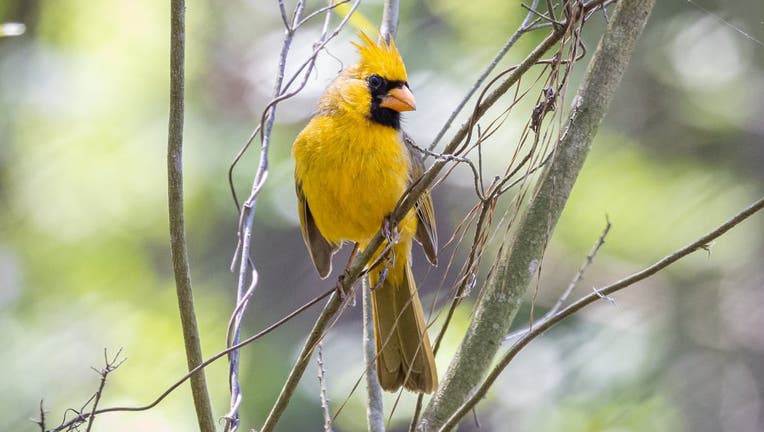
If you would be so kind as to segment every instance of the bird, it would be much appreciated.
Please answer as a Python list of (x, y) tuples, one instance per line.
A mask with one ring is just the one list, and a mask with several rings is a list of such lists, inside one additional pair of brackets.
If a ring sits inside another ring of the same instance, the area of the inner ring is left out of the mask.
[(308, 123), (295, 139), (292, 150), (295, 166), (295, 183), (301, 232), (313, 263), (322, 279), (329, 276), (332, 266), (332, 257), (344, 242), (357, 244), (354, 249), (363, 251), (381, 228), (386, 227), (387, 239), (370, 261), (380, 263), (369, 270), (376, 352), (376, 368), (381, 387), (387, 391), (397, 391), (401, 386), (416, 393), (431, 393), (438, 387), (438, 376), (423, 310), (411, 268), (411, 257), (413, 240), (421, 244), (431, 265), (437, 265), (437, 232), (432, 200), (429, 191), (424, 192), (410, 211), (393, 227), (389, 218), (403, 194), (424, 172), (424, 163), (411, 138), (401, 130), (401, 112), (416, 110), (415, 99), (410, 89), (405, 65), (392, 37), (375, 42), (362, 31), (359, 42), (353, 42), (360, 57), (357, 63), (345, 69), (328, 85)]

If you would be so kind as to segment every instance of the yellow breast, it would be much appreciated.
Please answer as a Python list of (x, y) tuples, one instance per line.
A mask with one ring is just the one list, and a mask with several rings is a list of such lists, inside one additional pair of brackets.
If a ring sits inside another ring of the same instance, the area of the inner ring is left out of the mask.
[[(319, 230), (326, 239), (333, 242), (347, 240), (364, 244), (379, 230), (385, 217), (391, 213), (407, 186), (410, 164), (408, 153), (397, 130), (365, 120), (361, 125), (358, 119), (338, 113), (330, 116), (314, 117), (296, 140), (293, 149), (295, 161), (295, 176), (302, 184), (304, 194)], [(415, 222), (407, 217), (407, 225), (414, 223), (413, 227), (404, 226), (406, 234), (414, 234)]]

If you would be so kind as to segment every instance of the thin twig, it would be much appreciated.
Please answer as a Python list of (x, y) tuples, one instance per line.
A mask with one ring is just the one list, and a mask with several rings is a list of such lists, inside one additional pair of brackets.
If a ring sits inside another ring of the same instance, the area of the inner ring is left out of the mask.
[[(319, 316), (293, 367), (276, 401), (273, 406), (260, 431), (265, 432), (273, 431), (277, 423), (280, 419), (294, 392), (298, 382), (302, 376), (314, 349), (323, 336), (323, 331), (340, 308), (342, 301), (334, 289), (333, 292), (322, 312)], [(341, 289), (346, 292), (348, 287), (343, 286)]]
[[(303, 348), (263, 426), (261, 432), (272, 431), (283, 413), (306, 367), (310, 357), (317, 343), (323, 336), (323, 331), (340, 308), (342, 302), (338, 295), (333, 294), (317, 320)], [(508, 76), (503, 83), (480, 103), (473, 112), (470, 123), (464, 125), (445, 148), (444, 153), (452, 153), (465, 137), (477, 120), (519, 79), (521, 75), (537, 62), (543, 54), (563, 36), (564, 30), (555, 30), (515, 68), (513, 73)], [(390, 217), (390, 221), (399, 221), (412, 207), (424, 190), (430, 186), (446, 164), (446, 161), (436, 161), (430, 169), (404, 195)], [(371, 240), (364, 251), (358, 254), (347, 272), (339, 283), (339, 290), (346, 293), (362, 273), (364, 268), (385, 240), (381, 229)], [(603, 0), (591, 0), (586, 7), (597, 7)]]
[(569, 317), (585, 307), (600, 300), (604, 296), (608, 296), (614, 293), (652, 276), (665, 268), (696, 251), (705, 249), (712, 242), (740, 223), (749, 218), (764, 208), (764, 196), (712, 231), (648, 267), (627, 277), (606, 286), (578, 300), (536, 327), (521, 338), (505, 353), (484, 380), (439, 430), (444, 432), (453, 429), (462, 417), (470, 411), (485, 395), (491, 386), (513, 358), (531, 341), (564, 319)]
[[(534, 190), (529, 205), (521, 220), (507, 237), (512, 243), (504, 242), (475, 308), (468, 330), (437, 392), (432, 398), (420, 424), (426, 424), (430, 430), (440, 430), (442, 425), (483, 380), (502, 341), (536, 272), (548, 239), (560, 215), (590, 146), (593, 137), (620, 80), (638, 36), (648, 14), (634, 12), (627, 24), (618, 19), (616, 31), (611, 23), (588, 69), (580, 95), (584, 103), (576, 104), (569, 118), (569, 128), (563, 132), (553, 151), (554, 156)], [(581, 18), (582, 13), (566, 14), (566, 26), (554, 29), (553, 35), (563, 31), (561, 38), (570, 41), (566, 36)], [(644, 6), (649, 0), (640, 0), (633, 2), (620, 2), (630, 6), (621, 16), (628, 15), (636, 7)], [(541, 158), (545, 152), (536, 151), (536, 158)], [(611, 42), (615, 35), (620, 36), (619, 42)], [(551, 78), (565, 80), (564, 75)], [(542, 150), (546, 139), (539, 144)], [(594, 0), (586, 4), (592, 7)]]
[(98, 410), (92, 413), (82, 414), (75, 410), (73, 410), (78, 417), (67, 422), (64, 422), (58, 427), (48, 432), (59, 432), (74, 427), (88, 419), (92, 415), (99, 415), (110, 412), (136, 412), (149, 410), (156, 406), (191, 377), (219, 359), (233, 351), (237, 350), (263, 337), (279, 327), (304, 311), (335, 292), (336, 288), (331, 288), (293, 311), (254, 335), (233, 346), (226, 348), (203, 362), (182, 377), (169, 387), (153, 401), (146, 405), (134, 407), (114, 407)]
[(44, 403), (42, 399), (41, 398), (39, 405), (39, 412), (40, 418), (36, 420), (33, 420), (34, 423), (38, 425), (41, 431), (42, 432), (46, 432), (46, 421), (45, 416)]
[[(547, 51), (564, 36), (565, 30), (554, 29), (521, 63), (512, 68), (512, 71), (497, 88), (477, 103), (469, 120), (459, 129), (451, 140), (446, 146), (442, 153), (447, 154), (453, 154), (487, 110), (492, 106), (514, 85), (527, 70), (538, 62), (543, 54)], [(398, 220), (410, 210), (421, 195), (431, 185), (442, 170), (449, 162), (441, 160), (435, 162), (418, 181), (414, 183), (404, 195), (393, 213), (393, 219)], [(383, 240), (381, 233), (378, 233), (371, 241), (368, 247), (373, 249), (379, 247)], [(609, 0), (591, 0), (583, 7), (587, 11)]]
[[(284, 85), (284, 75), (287, 57), (295, 32), (300, 23), (305, 4), (304, 0), (299, 0), (290, 23), (285, 18), (285, 11), (282, 3), (280, 3), (286, 31), (279, 60), (274, 88), (274, 97), (265, 108), (261, 117), (260, 139), (261, 143), (260, 162), (253, 181), (250, 196), (244, 204), (240, 213), (239, 234), (234, 260), (239, 259), (239, 274), (237, 286), (237, 307), (232, 319), (234, 335), (231, 342), (235, 344), (239, 339), (241, 322), (248, 303), (248, 299), (256, 286), (256, 274), (250, 253), (256, 203), (259, 195), (268, 177), (268, 154), (272, 130), (275, 120), (276, 107), (278, 103), (295, 95), (304, 88), (308, 78), (315, 65), (317, 55), (327, 42), (333, 38), (348, 21), (354, 10), (358, 7), (360, 0), (356, 0), (348, 14), (331, 34), (327, 34), (334, 1), (330, 0), (329, 5), (325, 10), (325, 21), (320, 39), (314, 46), (314, 53), (298, 70), (288, 82)], [(229, 371), (231, 387), (231, 408), (226, 416), (226, 431), (235, 431), (238, 424), (238, 408), (241, 401), (241, 391), (238, 381), (238, 354), (235, 350), (229, 357)], [(290, 86), (304, 69), (304, 78), (299, 88), (289, 93), (287, 92)], [(250, 268), (253, 280), (248, 291), (244, 290)], [(244, 147), (247, 148), (256, 134), (254, 132)], [(229, 182), (233, 168), (233, 166), (229, 170)], [(239, 155), (234, 162), (239, 161)]]
[[(260, 130), (261, 134), (261, 144), (260, 159), (257, 171), (254, 178), (250, 196), (243, 206), (241, 214), (241, 218), (244, 222), (243, 230), (240, 231), (240, 251), (239, 274), (237, 288), (237, 304), (235, 313), (232, 315), (233, 331), (229, 330), (234, 336), (227, 341), (231, 346), (239, 342), (242, 319), (250, 298), (256, 286), (257, 274), (250, 261), (251, 238), (253, 234), (252, 228), (254, 220), (256, 201), (258, 195), (268, 177), (269, 171), (269, 160), (268, 156), (270, 140), (273, 125), (275, 120), (276, 104), (270, 104), (263, 115), (267, 119), (259, 124), (265, 124)], [(288, 23), (283, 2), (279, 2), (280, 9), (286, 30), (279, 59), (274, 86), (274, 99), (281, 95), (283, 81), (287, 58), (295, 32), (292, 28), (300, 19), (306, 3), (300, 0), (296, 3), (293, 19)], [(224, 416), (226, 423), (225, 432), (233, 432), (238, 429), (239, 419), (238, 409), (241, 402), (242, 393), (239, 381), (239, 351), (233, 351), (229, 356), (229, 381), (231, 396), (229, 412)], [(250, 284), (246, 284), (250, 273), (252, 279)], [(245, 286), (250, 286), (245, 291)]]
[[(482, 85), (485, 80), (495, 68), (508, 51), (512, 48), (522, 35), (529, 31), (529, 24), (532, 17), (532, 13), (528, 13), (518, 28), (510, 37), (491, 62), (481, 74), (454, 109), (433, 140), (427, 149), (433, 150), (443, 137), (457, 116), (466, 105), (469, 100)], [(539, 0), (533, 0), (532, 9), (537, 6)]]
[(121, 347), (117, 352), (112, 360), (109, 360), (106, 349), (104, 349), (104, 357), (105, 365), (103, 369), (95, 371), (101, 376), (98, 388), (94, 396), (92, 409), (89, 417), (86, 432), (90, 432), (92, 428), (96, 415), (94, 414), (97, 410), (100, 400), (101, 399), (108, 375), (119, 367), (126, 359), (118, 360), (118, 358), (122, 351)]
[[(199, 332), (194, 309), (188, 254), (186, 247), (183, 202), (183, 169), (182, 160), (184, 113), (184, 79), (185, 35), (185, 0), (171, 0), (171, 44), (170, 67), (170, 111), (167, 155), (168, 177), (168, 199), (171, 253), (180, 315), (188, 368), (193, 369), (203, 361)], [(201, 432), (215, 432), (215, 425), (204, 372), (192, 376), (191, 387), (198, 424)]]
[[(304, 24), (316, 16), (320, 14), (334, 9), (339, 6), (348, 3), (352, 0), (341, 0), (335, 3), (333, 0), (330, 0), (328, 5), (320, 8), (313, 12), (309, 14), (293, 27), (293, 30), (296, 30)], [(326, 16), (331, 16), (330, 14)]]
[(367, 408), (366, 412), (368, 429), (369, 432), (385, 432), (383, 398), (382, 391), (377, 374), (376, 361), (377, 356), (375, 343), (374, 326), (372, 319), (371, 291), (369, 287), (368, 278), (364, 278), (362, 288), (363, 320), (363, 327), (364, 333), (363, 337), (364, 353), (365, 374), (367, 387)]
[(317, 347), (317, 361), (318, 371), (317, 376), (319, 383), (320, 390), (319, 393), (321, 406), (324, 419), (324, 432), (332, 432), (332, 417), (330, 411), (327, 395), (327, 392), (325, 378), (325, 371), (322, 352), (322, 345), (320, 342)]
[(583, 277), (584, 273), (593, 262), (593, 260), (600, 248), (604, 245), (606, 237), (612, 225), (606, 214), (606, 225), (597, 241), (574, 277), (553, 306), (540, 320), (535, 321), (531, 321), (529, 327), (512, 333), (505, 338), (505, 341), (511, 340), (521, 336), (532, 330), (534, 326), (547, 321), (559, 311), (564, 303)]

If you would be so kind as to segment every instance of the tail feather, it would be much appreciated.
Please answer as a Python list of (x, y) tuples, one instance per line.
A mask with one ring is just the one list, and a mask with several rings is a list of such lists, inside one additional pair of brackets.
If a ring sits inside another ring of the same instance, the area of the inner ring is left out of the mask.
[(422, 307), (407, 258), (408, 254), (401, 254), (381, 282), (382, 270), (373, 270), (370, 275), (370, 284), (373, 289), (372, 296), (373, 314), (377, 352), (377, 369), (381, 386), (388, 391), (395, 391), (402, 386), (416, 392), (430, 393), (437, 388), (438, 381), (434, 358), (428, 335)]

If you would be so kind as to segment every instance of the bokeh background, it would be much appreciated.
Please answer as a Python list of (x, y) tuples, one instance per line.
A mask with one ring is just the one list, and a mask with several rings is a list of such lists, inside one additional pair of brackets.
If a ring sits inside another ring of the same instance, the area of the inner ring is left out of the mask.
[[(145, 404), (184, 374), (185, 364), (168, 247), (165, 155), (168, 105), (169, 1), (12, 0), (0, 2), (0, 22), (24, 22), (24, 36), (0, 38), (0, 431), (32, 431), (43, 398), (51, 426), (70, 408), (79, 408), (96, 388), (104, 349), (113, 354), (121, 347), (128, 360), (110, 377), (101, 406)], [(536, 314), (549, 307), (572, 278), (610, 217), (614, 227), (575, 296), (646, 266), (717, 225), (764, 193), (764, 3), (757, 0), (675, 0), (659, 2), (549, 247), (536, 293)], [(582, 312), (528, 346), (509, 367), (476, 414), (483, 430), (544, 431), (764, 431), (764, 218), (759, 214), (716, 242), (710, 253), (697, 253), (660, 274)], [(187, 108), (185, 138), (186, 219), (196, 304), (206, 358), (221, 349), (235, 290), (235, 277), (228, 270), (235, 242), (237, 215), (225, 180), (229, 162), (254, 128), (272, 92), (274, 72), (283, 31), (276, 2), (189, 0), (187, 19)], [(405, 126), (420, 143), (429, 143), (459, 99), (524, 16), (517, 1), (424, 0), (403, 3), (398, 39), (420, 109), (406, 116)], [(254, 254), (261, 280), (245, 321), (245, 334), (251, 334), (332, 286), (331, 280), (320, 281), (310, 263), (297, 227), (290, 147), (321, 91), (342, 66), (354, 62), (350, 27), (329, 45), (304, 93), (280, 105), (271, 154), (272, 172), (257, 209)], [(243, 351), (243, 428), (260, 426), (318, 309), (313, 308)], [(360, 303), (346, 312), (324, 342), (327, 387), (333, 412), (346, 400), (361, 374)], [(186, 385), (150, 412), (99, 416), (96, 431), (176, 431), (196, 428)], [(441, 239), (446, 239), (474, 201), (469, 172), (458, 169), (434, 192)], [(279, 429), (286, 431), (322, 430), (316, 370), (312, 364)], [(492, 161), (507, 157), (529, 115), (530, 98), (485, 147)], [(365, 422), (361, 387), (349, 400), (334, 424), (337, 431), (362, 431)], [(228, 406), (226, 364), (212, 364), (207, 375), (216, 416), (223, 416)], [(468, 319), (475, 292), (462, 305), (438, 362), (443, 372)], [(425, 304), (431, 304), (446, 268), (429, 271), (419, 251), (415, 260)], [(318, 19), (298, 34), (289, 58), (291, 71), (308, 53), (321, 23)], [(240, 194), (246, 193), (256, 168), (257, 151), (249, 151), (235, 174)], [(526, 35), (501, 64), (505, 67), (519, 61), (545, 34)], [(405, 394), (390, 422), (392, 431), (406, 428), (413, 398)], [(586, 28), (585, 37), (591, 53), (606, 19), (598, 14)], [(372, 23), (380, 22), (381, 0), (369, 0), (358, 11)], [(467, 248), (446, 249), (460, 267)], [(515, 326), (528, 323), (527, 305)], [(466, 419), (461, 430), (476, 430), (473, 420)]]

